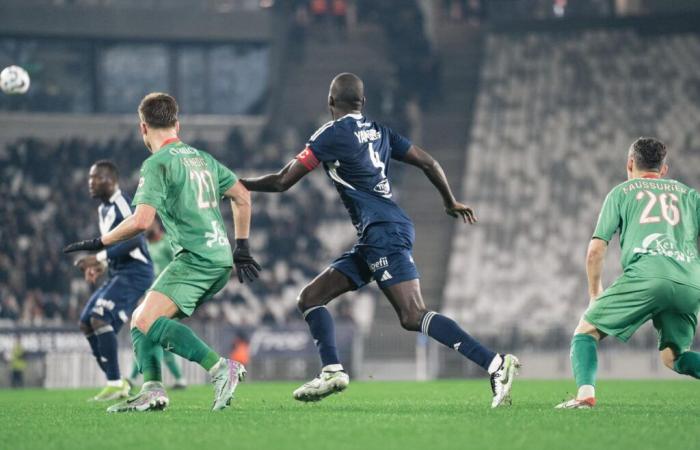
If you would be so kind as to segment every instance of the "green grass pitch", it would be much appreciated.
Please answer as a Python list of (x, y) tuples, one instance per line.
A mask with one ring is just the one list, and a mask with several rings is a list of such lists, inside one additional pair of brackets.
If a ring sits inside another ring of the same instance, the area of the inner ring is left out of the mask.
[(598, 385), (599, 405), (595, 410), (568, 411), (554, 410), (553, 405), (573, 392), (572, 381), (515, 381), (513, 407), (491, 410), (488, 382), (484, 380), (464, 381), (408, 382), (354, 382), (347, 391), (315, 404), (301, 404), (291, 399), (292, 383), (245, 383), (240, 386), (232, 407), (220, 413), (209, 412), (212, 395), (210, 387), (203, 386), (172, 392), (170, 408), (164, 412), (113, 414), (104, 413), (107, 405), (86, 402), (95, 390), (36, 390), (0, 391), (0, 448), (9, 450), (30, 449), (172, 449), (176, 450), (245, 449), (459, 449), (700, 449), (700, 392), (695, 381), (603, 381)]

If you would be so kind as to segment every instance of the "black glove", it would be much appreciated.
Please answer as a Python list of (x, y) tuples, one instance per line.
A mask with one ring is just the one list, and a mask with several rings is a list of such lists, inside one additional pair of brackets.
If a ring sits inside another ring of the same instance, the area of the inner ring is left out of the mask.
[(98, 251), (104, 249), (105, 247), (100, 238), (93, 238), (95, 239), (90, 239), (72, 243), (64, 247), (63, 250), (64, 253), (69, 253), (79, 251)]
[(236, 246), (233, 253), (233, 259), (238, 277), (239, 281), (243, 284), (244, 280), (244, 274), (247, 279), (251, 283), (254, 279), (258, 278), (261, 267), (250, 254), (249, 248), (248, 239), (236, 239)]

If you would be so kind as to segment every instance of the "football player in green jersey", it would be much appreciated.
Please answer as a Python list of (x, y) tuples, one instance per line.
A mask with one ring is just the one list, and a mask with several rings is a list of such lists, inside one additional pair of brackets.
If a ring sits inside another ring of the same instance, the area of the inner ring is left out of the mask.
[[(236, 386), (246, 373), (240, 363), (223, 358), (204, 342), (188, 327), (173, 319), (188, 316), (225, 286), (234, 265), (240, 282), (257, 278), (260, 267), (250, 254), (248, 244), (251, 213), (250, 193), (232, 172), (207, 153), (193, 148), (179, 140), (178, 105), (172, 96), (161, 93), (150, 93), (139, 104), (140, 130), (146, 146), (152, 154), (142, 165), (139, 185), (133, 201), (135, 212), (103, 237), (69, 244), (63, 251), (97, 251), (130, 238), (148, 229), (154, 220), (157, 212), (172, 243), (175, 258), (154, 281), (143, 302), (132, 315), (131, 332), (135, 355), (146, 381), (137, 395), (107, 409), (111, 412), (157, 410), (166, 408), (169, 401), (161, 380), (161, 363), (163, 348), (200, 365), (211, 374), (215, 393), (212, 410), (222, 410), (230, 404)], [(231, 199), (235, 229), (236, 247), (232, 254), (219, 206), (221, 196)]]
[[(156, 277), (161, 273), (174, 258), (170, 242), (161, 225), (158, 220), (154, 220), (151, 226), (145, 233), (148, 248), (154, 267), (154, 272)], [(185, 389), (187, 385), (180, 366), (174, 354), (169, 351), (163, 351), (163, 361), (175, 379), (172, 389)], [(136, 386), (138, 377), (140, 373), (138, 362), (134, 358), (131, 373), (128, 379), (131, 386)]]
[[(666, 161), (667, 148), (663, 143), (654, 138), (639, 138), (630, 146), (627, 164), (628, 181), (617, 186), (606, 196), (587, 254), (587, 269), (590, 304), (575, 330), (571, 345), (571, 363), (578, 390), (576, 398), (560, 404), (556, 408), (576, 409), (593, 407), (595, 403), (595, 382), (597, 367), (597, 346), (599, 341), (610, 334), (625, 343), (641, 325), (651, 319), (658, 334), (658, 346), (663, 364), (678, 373), (700, 378), (700, 353), (689, 351), (694, 338), (700, 304), (700, 261), (698, 257), (698, 237), (700, 230), (700, 194), (695, 190), (677, 181), (663, 178), (669, 170)], [(621, 242), (623, 274), (606, 290), (602, 289), (601, 274), (608, 243), (619, 230)]]

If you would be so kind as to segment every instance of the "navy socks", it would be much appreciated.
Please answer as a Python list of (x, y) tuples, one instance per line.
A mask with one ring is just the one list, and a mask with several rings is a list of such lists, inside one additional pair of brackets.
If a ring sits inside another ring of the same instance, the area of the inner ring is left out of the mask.
[(325, 306), (317, 306), (304, 311), (303, 315), (308, 325), (313, 338), (319, 351), (323, 367), (330, 365), (340, 364), (336, 346), (334, 322), (330, 314)]
[(108, 380), (120, 380), (120, 374), (118, 358), (118, 344), (116, 334), (112, 326), (110, 325), (106, 325), (95, 330), (94, 332), (99, 348), (99, 352), (103, 368)]
[(456, 322), (447, 317), (432, 311), (426, 313), (421, 321), (421, 332), (431, 337), (446, 346), (452, 348), (487, 371), (491, 362), (497, 354), (486, 348), (462, 329)]

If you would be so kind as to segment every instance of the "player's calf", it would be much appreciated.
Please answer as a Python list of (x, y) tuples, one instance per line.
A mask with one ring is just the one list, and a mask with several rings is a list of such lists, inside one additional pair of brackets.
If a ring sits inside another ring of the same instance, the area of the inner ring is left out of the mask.
[(670, 368), (676, 372), (683, 375), (687, 375), (700, 380), (700, 353), (696, 352), (688, 351), (687, 352), (681, 353), (673, 362)]

